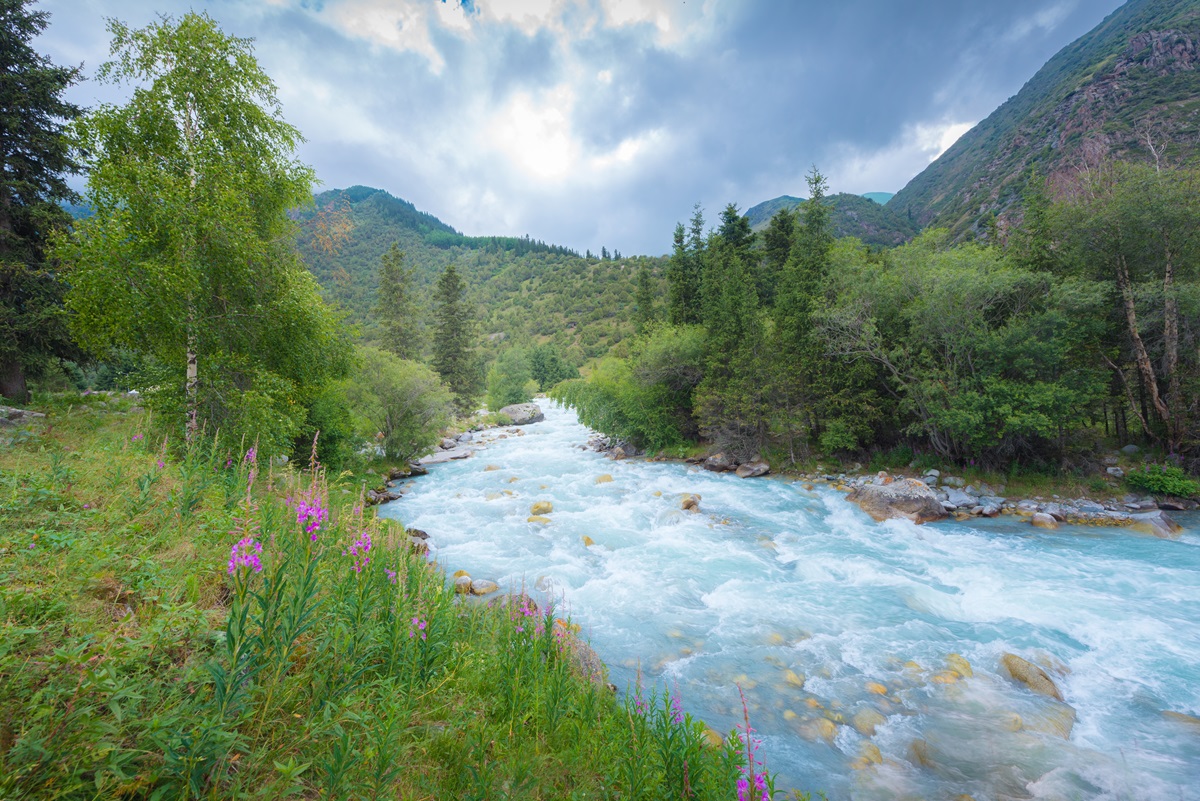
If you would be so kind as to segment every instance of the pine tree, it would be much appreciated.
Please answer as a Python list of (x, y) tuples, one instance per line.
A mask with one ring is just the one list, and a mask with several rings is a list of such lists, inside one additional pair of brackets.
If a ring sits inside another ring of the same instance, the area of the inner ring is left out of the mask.
[(471, 412), (477, 382), (470, 346), (472, 335), (472, 321), (465, 299), (465, 283), (452, 263), (444, 271), (436, 284), (434, 296), (435, 307), (434, 316), (433, 366), (455, 396), (455, 405), (460, 413)]
[(788, 209), (781, 209), (771, 219), (763, 234), (764, 248), (764, 260), (756, 275), (756, 282), (760, 303), (763, 307), (771, 307), (774, 303), (778, 286), (793, 246), (796, 217), (795, 211)]
[(413, 294), (413, 282), (414, 268), (404, 266), (405, 253), (399, 249), (398, 244), (393, 243), (389, 250), (381, 257), (375, 314), (383, 329), (381, 339), (384, 348), (402, 359), (415, 359), (420, 350), (418, 321)]
[(79, 108), (62, 100), (62, 93), (79, 79), (80, 69), (56, 66), (29, 45), (48, 26), (47, 12), (26, 10), (29, 0), (0, 0), (0, 109), (4, 109), (0, 133), (0, 395), (24, 403), (28, 398), (25, 373), (51, 356), (73, 355), (62, 306), (63, 286), (44, 263), (44, 249), (49, 233), (67, 226), (69, 218), (56, 201), (75, 198), (63, 176), (78, 172), (65, 133), (65, 124), (79, 115)]

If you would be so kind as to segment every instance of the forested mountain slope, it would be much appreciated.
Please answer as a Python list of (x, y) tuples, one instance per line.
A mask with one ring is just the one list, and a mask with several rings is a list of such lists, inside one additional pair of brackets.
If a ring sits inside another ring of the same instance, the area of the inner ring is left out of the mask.
[[(919, 233), (920, 227), (908, 216), (896, 214), (890, 205), (885, 206), (867, 196), (839, 193), (826, 198), (824, 202), (832, 208), (832, 229), (835, 236), (840, 237), (853, 236), (874, 247), (892, 247), (908, 241)], [(747, 210), (745, 214), (754, 231), (758, 231), (766, 227), (772, 217), (781, 210), (799, 208), (803, 211), (804, 199), (785, 195), (756, 205)]]
[(359, 186), (318, 194), (314, 206), (295, 215), (300, 226), (298, 244), (302, 257), (331, 299), (343, 307), (368, 340), (374, 336), (373, 308), (381, 255), (395, 242), (405, 253), (405, 263), (412, 268), (418, 308), (429, 309), (429, 290), (448, 264), (455, 263), (468, 284), (468, 298), (477, 310), (477, 332), (482, 343), (554, 341), (575, 364), (604, 352), (613, 344), (634, 333), (631, 311), (636, 273), (643, 262), (658, 272), (659, 258), (586, 259), (568, 249), (525, 238), (464, 236), (447, 224), (380, 189)]
[(978, 229), (990, 216), (1010, 213), (1034, 171), (1052, 181), (1106, 158), (1152, 161), (1156, 157), (1180, 165), (1200, 155), (1200, 0), (1130, 0), (1088, 33), (1059, 52), (1015, 95), (960, 139), (891, 200), (888, 208), (925, 226), (949, 227), (956, 236)]

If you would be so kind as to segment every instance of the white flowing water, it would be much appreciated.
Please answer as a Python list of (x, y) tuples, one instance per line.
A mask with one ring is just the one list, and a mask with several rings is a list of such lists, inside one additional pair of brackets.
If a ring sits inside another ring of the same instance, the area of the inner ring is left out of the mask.
[[(580, 448), (590, 435), (571, 412), (541, 402), (547, 419), (490, 444), (470, 459), (435, 466), (381, 513), (428, 532), (438, 564), (555, 602), (580, 624), (622, 690), (635, 684), (639, 667), (646, 683), (680, 692), (686, 709), (723, 733), (742, 721), (741, 685), (770, 770), (779, 773), (781, 786), (824, 791), (832, 799), (1148, 799), (1200, 799), (1200, 725), (1163, 712), (1200, 715), (1200, 533), (1189, 516), (1182, 539), (1167, 541), (1112, 528), (1035, 529), (1016, 517), (916, 526), (899, 520), (877, 524), (833, 490), (774, 478), (743, 480), (679, 464), (612, 460)], [(1045, 667), (1069, 708), (1010, 680), (998, 661), (1008, 651)], [(526, 522), (536, 501), (552, 501), (549, 525)], [(699, 513), (680, 510), (682, 493), (701, 494)], [(970, 662), (969, 679), (945, 671), (959, 663), (953, 653)]]

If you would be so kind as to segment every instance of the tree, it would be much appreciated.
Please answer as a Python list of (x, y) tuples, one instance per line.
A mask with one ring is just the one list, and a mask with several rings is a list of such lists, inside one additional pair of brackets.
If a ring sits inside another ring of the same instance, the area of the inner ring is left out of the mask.
[(760, 303), (764, 308), (773, 305), (778, 284), (792, 251), (796, 219), (796, 213), (790, 209), (781, 209), (771, 219), (763, 234), (764, 250), (764, 261), (756, 275), (756, 282)]
[(30, 0), (0, 0), (0, 394), (22, 403), (28, 400), (26, 373), (49, 355), (73, 355), (61, 302), (63, 289), (56, 273), (45, 265), (46, 243), (50, 233), (64, 229), (70, 219), (56, 201), (75, 199), (63, 176), (79, 171), (71, 153), (65, 125), (80, 114), (77, 107), (62, 100), (62, 93), (79, 79), (79, 68), (56, 66), (30, 46), (31, 40), (47, 27), (49, 14), (25, 9)]
[(434, 295), (435, 308), (434, 317), (433, 366), (454, 395), (456, 407), (462, 414), (471, 411), (476, 380), (470, 349), (473, 325), (465, 299), (465, 285), (454, 264), (450, 264), (438, 279)]
[(634, 320), (637, 333), (641, 334), (646, 332), (656, 317), (653, 280), (649, 266), (643, 265), (639, 271), (637, 279), (635, 299), (635, 311)]
[(364, 346), (356, 349), (358, 367), (352, 380), (346, 383), (346, 393), (352, 409), (359, 420), (361, 433), (370, 438), (378, 438), (387, 458), (404, 461), (419, 457), (430, 450), (440, 437), (440, 432), (449, 421), (452, 397), (437, 375), (424, 365), (401, 359), (383, 350)]
[(538, 390), (538, 383), (533, 377), (529, 354), (526, 350), (519, 348), (511, 348), (501, 353), (493, 363), (487, 374), (487, 404), (489, 411), (496, 412), (507, 405), (528, 402)]
[(405, 255), (394, 242), (381, 258), (379, 272), (379, 284), (376, 294), (375, 314), (383, 329), (381, 340), (384, 348), (402, 359), (414, 359), (419, 351), (418, 317), (413, 296), (413, 284), (414, 268), (404, 266)]
[(79, 144), (90, 168), (86, 196), (95, 213), (58, 244), (56, 252), (72, 269), (68, 302), (81, 343), (98, 353), (118, 345), (150, 357), (163, 368), (156, 403), (184, 417), (189, 440), (203, 422), (235, 438), (241, 433), (260, 438), (260, 450), (282, 449), (303, 423), (307, 403), (326, 381), (348, 370), (348, 350), (341, 343), (337, 323), (320, 298), (311, 275), (297, 262), (287, 210), (311, 201), (312, 171), (292, 156), (302, 136), (282, 119), (273, 81), (258, 67), (249, 41), (225, 35), (208, 15), (189, 13), (178, 20), (168, 17), (137, 31), (111, 20), (112, 57), (99, 71), (101, 81), (133, 85), (132, 97), (125, 106), (101, 105), (78, 123)]

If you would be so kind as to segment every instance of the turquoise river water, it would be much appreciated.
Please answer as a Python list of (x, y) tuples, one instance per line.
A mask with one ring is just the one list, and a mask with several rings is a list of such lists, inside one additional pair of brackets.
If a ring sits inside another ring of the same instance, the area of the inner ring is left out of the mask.
[[(1180, 516), (1187, 529), (1178, 541), (1161, 540), (1123, 530), (1070, 527), (1044, 532), (1015, 517), (916, 526), (903, 521), (874, 522), (832, 489), (773, 478), (743, 480), (681, 464), (612, 460), (580, 448), (590, 435), (571, 412), (541, 401), (547, 420), (489, 445), (469, 459), (434, 466), (380, 513), (430, 533), (433, 557), (444, 566), (555, 602), (579, 624), (623, 691), (635, 682), (639, 665), (648, 685), (679, 689), (686, 709), (723, 733), (742, 720), (737, 684), (743, 686), (770, 771), (778, 772), (781, 786), (824, 791), (830, 799), (1128, 799), (1200, 799), (1200, 725), (1162, 712), (1200, 716), (1200, 522)], [(1009, 680), (998, 662), (1007, 651), (1046, 667), (1069, 708)], [(552, 501), (549, 525), (526, 522), (535, 501)], [(681, 493), (701, 494), (699, 513), (680, 510)]]

